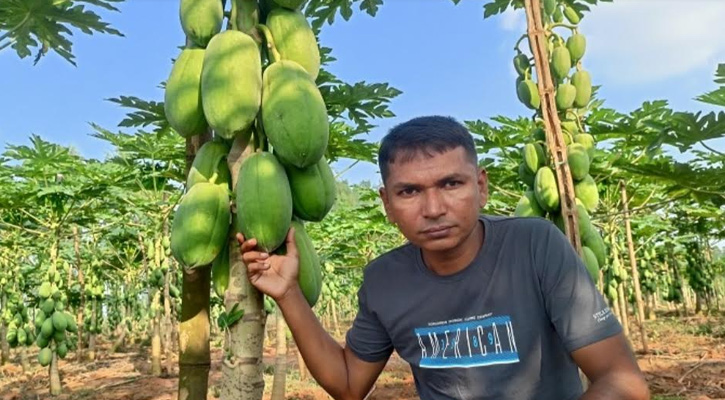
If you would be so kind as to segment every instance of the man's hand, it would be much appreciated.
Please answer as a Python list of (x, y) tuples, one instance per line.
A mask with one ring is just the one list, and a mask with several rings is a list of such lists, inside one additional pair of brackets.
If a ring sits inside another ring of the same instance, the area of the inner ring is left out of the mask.
[(253, 286), (279, 303), (283, 299), (298, 285), (299, 258), (294, 239), (294, 228), (290, 228), (285, 240), (286, 250), (286, 255), (280, 255), (264, 253), (256, 250), (257, 241), (254, 237), (246, 240), (240, 232), (236, 237), (240, 244), (243, 261), (247, 267), (249, 279)]
[(628, 345), (626, 338), (621, 333), (616, 335), (576, 350), (572, 354), (573, 359), (592, 382), (586, 393), (582, 396), (580, 400), (646, 400), (650, 399), (649, 391), (645, 380)]

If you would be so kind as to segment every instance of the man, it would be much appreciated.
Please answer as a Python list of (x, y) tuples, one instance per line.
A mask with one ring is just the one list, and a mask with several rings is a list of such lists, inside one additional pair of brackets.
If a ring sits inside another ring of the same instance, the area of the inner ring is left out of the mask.
[[(487, 173), (478, 167), (473, 139), (464, 127), (450, 118), (433, 116), (414, 119), (393, 128), (380, 144), (379, 164), (384, 186), (379, 190), (388, 218), (410, 242), (377, 258), (367, 266), (359, 293), (359, 310), (342, 348), (323, 328), (307, 304), (296, 281), (298, 262), (291, 231), (287, 238), (287, 256), (268, 255), (255, 250), (256, 240), (238, 237), (251, 284), (277, 301), (310, 371), (322, 387), (336, 399), (363, 399), (377, 379), (393, 350), (410, 364), (421, 399), (535, 399), (540, 400), (595, 399), (649, 399), (648, 389), (618, 323), (593, 284), (581, 260), (563, 234), (545, 219), (492, 217), (478, 214), (487, 201)], [(592, 382), (584, 394), (576, 367), (580, 368)]]

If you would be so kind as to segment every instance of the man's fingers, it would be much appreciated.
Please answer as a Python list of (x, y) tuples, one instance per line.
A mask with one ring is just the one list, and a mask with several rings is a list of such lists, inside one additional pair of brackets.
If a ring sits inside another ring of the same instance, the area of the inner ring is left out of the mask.
[(242, 258), (244, 262), (247, 266), (254, 263), (264, 263), (264, 262), (268, 263), (269, 258), (269, 254), (261, 252), (253, 251), (243, 252)]
[(254, 262), (256, 263), (251, 263), (247, 265), (247, 269), (250, 280), (253, 276), (257, 275), (261, 276), (262, 273), (270, 268), (270, 267), (269, 263), (264, 263)]
[(237, 236), (238, 242), (240, 239), (241, 251), (243, 253), (248, 252), (256, 247), (258, 241), (254, 238), (244, 241), (244, 237), (240, 234), (238, 234)]
[(287, 256), (296, 257), (297, 255), (297, 249), (294, 237), (294, 233), (295, 228), (291, 226), (286, 237), (285, 242)]

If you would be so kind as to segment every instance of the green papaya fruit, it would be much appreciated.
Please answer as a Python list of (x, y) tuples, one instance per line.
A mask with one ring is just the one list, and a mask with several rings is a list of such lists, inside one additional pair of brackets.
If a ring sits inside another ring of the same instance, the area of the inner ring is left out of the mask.
[(558, 46), (552, 51), (551, 60), (551, 70), (552, 74), (557, 80), (561, 80), (567, 76), (572, 66), (571, 61), (571, 57), (568, 50), (565, 46)]
[(78, 327), (74, 317), (70, 314), (68, 313), (64, 313), (64, 316), (66, 320), (67, 326), (66, 328), (68, 332), (75, 333), (77, 333)]
[(41, 334), (47, 338), (51, 338), (54, 332), (54, 326), (52, 320), (52, 318), (47, 318), (44, 322), (41, 328)]
[(277, 8), (269, 12), (266, 21), (266, 25), (271, 33), (274, 40), (275, 46), (283, 60), (290, 60), (295, 62), (302, 66), (308, 73), (314, 82), (317, 78), (320, 67), (320, 55), (316, 38), (305, 16), (299, 11), (295, 11), (285, 8)]
[(563, 83), (557, 86), (555, 98), (557, 109), (563, 111), (568, 109), (572, 107), (574, 103), (576, 95), (576, 88), (571, 84), (567, 83)]
[(227, 163), (227, 156), (230, 147), (223, 142), (218, 140), (214, 140), (205, 143), (196, 154), (188, 175), (186, 184), (187, 189), (200, 182), (209, 182), (222, 185), (230, 189), (231, 176)]
[(67, 327), (67, 320), (64, 313), (60, 312), (54, 312), (51, 317), (51, 320), (53, 325), (54, 331), (65, 331)]
[(533, 136), (535, 140), (540, 141), (546, 143), (546, 135), (544, 129), (540, 128), (536, 128), (533, 132)]
[(596, 184), (591, 175), (587, 175), (583, 180), (574, 183), (575, 194), (576, 198), (580, 200), (589, 212), (594, 212), (598, 206), (599, 198), (598, 190)]
[(575, 135), (579, 132), (579, 128), (577, 122), (573, 120), (565, 119), (560, 120), (561, 125), (561, 129), (565, 131), (571, 135)]
[(187, 37), (196, 45), (205, 48), (212, 38), (221, 31), (224, 16), (224, 12), (222, 4), (219, 0), (181, 0), (180, 5), (180, 17), (182, 28)]
[(594, 253), (596, 257), (599, 267), (604, 266), (606, 261), (606, 246), (600, 234), (595, 229), (591, 229), (587, 235), (582, 235), (582, 244), (586, 246), (591, 249)]
[(595, 144), (593, 136), (589, 134), (584, 133), (580, 133), (573, 136), (574, 143), (578, 143), (585, 147), (586, 150), (589, 157), (590, 162), (593, 160), (595, 152)]
[(34, 324), (36, 328), (41, 327), (46, 318), (46, 316), (43, 310), (38, 310), (34, 319)]
[(522, 152), (524, 163), (527, 169), (532, 175), (536, 173), (540, 167), (546, 163), (546, 161), (543, 149), (540, 144), (535, 142), (533, 143), (528, 143), (523, 147)]
[(204, 114), (209, 124), (219, 136), (225, 139), (231, 139), (238, 135), (246, 134), (252, 125), (260, 109), (262, 93), (262, 81), (261, 58), (258, 46), (254, 40), (248, 35), (239, 31), (228, 30), (215, 36), (210, 42), (205, 52), (201, 77), (202, 102)]
[(514, 216), (525, 217), (541, 217), (545, 216), (545, 212), (539, 205), (536, 199), (533, 191), (529, 190), (524, 193), (524, 195), (520, 199), (517, 204), (516, 208), (514, 212)]
[(581, 17), (579, 13), (572, 7), (568, 5), (564, 5), (564, 9), (563, 13), (566, 18), (570, 23), (575, 25), (579, 23), (581, 19)]
[[(322, 281), (321, 268), (319, 258), (311, 240), (305, 230), (302, 222), (293, 218), (291, 225), (294, 229), (294, 238), (299, 257), (299, 267), (298, 282), (303, 293), (310, 307), (314, 306), (319, 298), (322, 286)], [(286, 254), (287, 247), (283, 246), (279, 249), (278, 253), (282, 254)]]
[(19, 345), (25, 345), (27, 342), (28, 335), (24, 328), (20, 327), (17, 331), (17, 341)]
[(582, 108), (587, 106), (591, 98), (592, 90), (591, 78), (589, 73), (584, 70), (580, 70), (573, 74), (571, 81), (576, 89), (576, 96), (574, 102), (574, 106), (578, 108)]
[(44, 300), (42, 304), (41, 305), (41, 309), (45, 314), (49, 316), (50, 315), (55, 311), (55, 304), (54, 300), (49, 298), (49, 299)]
[(286, 164), (304, 168), (315, 164), (322, 158), (327, 146), (329, 135), (329, 125), (326, 107), (320, 91), (305, 69), (295, 62), (288, 60), (282, 60), (274, 63), (265, 70), (263, 78), (262, 114), (262, 123), (270, 144), (274, 147), (275, 155)]
[(300, 9), (305, 2), (307, 0), (271, 0), (279, 6), (282, 7), (293, 10), (296, 10)]
[(229, 252), (228, 241), (222, 250), (213, 261), (211, 273), (212, 286), (216, 294), (223, 299), (228, 286), (230, 270), (229, 259), (230, 255)]
[(521, 163), (520, 165), (519, 163), (518, 174), (519, 178), (523, 183), (529, 187), (533, 188), (534, 185), (535, 175), (528, 171), (528, 168), (523, 164), (525, 163)]
[(64, 360), (68, 352), (68, 348), (66, 342), (62, 342), (57, 345), (56, 350), (57, 356)]
[(44, 367), (48, 366), (51, 362), (53, 353), (52, 352), (50, 348), (46, 347), (39, 352), (38, 357), (38, 361), (41, 366)]
[(561, 7), (557, 6), (554, 11), (552, 18), (555, 23), (560, 23), (563, 21), (564, 17)]
[(303, 220), (319, 222), (325, 217), (332, 207), (336, 198), (336, 185), (333, 173), (325, 158), (323, 156), (316, 164), (302, 169), (292, 166), (284, 165), (288, 178), (292, 196), (293, 204), (293, 214)]
[(582, 257), (587, 270), (588, 271), (593, 282), (597, 284), (599, 280), (599, 265), (596, 257), (594, 253), (590, 248), (586, 246), (582, 246)]
[(532, 80), (528, 79), (524, 79), (518, 84), (517, 89), (517, 94), (521, 102), (527, 107), (535, 110), (540, 107), (540, 98), (537, 85)]
[(579, 33), (571, 35), (566, 42), (566, 46), (569, 51), (571, 58), (572, 64), (576, 64), (583, 56), (585, 54), (586, 46), (586, 40), (585, 36)]
[(559, 209), (560, 201), (556, 177), (552, 169), (548, 166), (544, 166), (539, 169), (536, 174), (534, 188), (535, 196), (541, 208), (548, 212), (554, 212)]
[(579, 232), (580, 237), (588, 235), (594, 229), (589, 216), (585, 208), (581, 203), (577, 201), (576, 207)]
[(51, 283), (47, 281), (43, 282), (42, 282), (38, 290), (38, 296), (43, 299), (48, 299), (51, 295)]
[(207, 131), (208, 125), (204, 115), (201, 92), (201, 75), (205, 51), (198, 48), (188, 48), (183, 50), (174, 63), (165, 87), (164, 98), (164, 111), (170, 126), (183, 137), (189, 137), (201, 134)]
[(529, 58), (526, 54), (520, 53), (514, 57), (513, 61), (514, 67), (519, 76), (524, 76), (526, 71), (530, 69), (530, 62)]
[(583, 145), (576, 143), (567, 146), (567, 158), (572, 177), (576, 181), (582, 180), (589, 174), (590, 162), (587, 150)]
[(554, 14), (558, 4), (557, 0), (544, 0), (543, 3), (544, 11), (546, 15), (550, 15)]
[(286, 172), (275, 156), (267, 152), (258, 152), (245, 159), (240, 168), (236, 190), (237, 222), (237, 231), (243, 233), (245, 240), (256, 238), (258, 248), (269, 253), (276, 249), (284, 242), (292, 219), (293, 203), (291, 191)]
[(211, 183), (202, 182), (194, 185), (183, 197), (174, 215), (171, 231), (171, 251), (176, 260), (188, 268), (193, 268), (211, 263), (223, 247), (227, 239), (230, 220), (230, 210), (228, 188)]
[[(65, 330), (59, 331), (61, 330), (55, 330), (53, 334), (53, 340), (58, 344), (66, 341), (67, 339), (66, 331)], [(98, 329), (96, 333), (100, 333), (100, 329), (99, 331)]]

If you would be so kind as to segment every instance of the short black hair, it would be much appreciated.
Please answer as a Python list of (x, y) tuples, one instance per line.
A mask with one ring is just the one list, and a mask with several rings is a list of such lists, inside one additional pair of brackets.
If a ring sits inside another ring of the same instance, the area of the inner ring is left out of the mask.
[(406, 163), (421, 153), (432, 157), (434, 152), (440, 154), (459, 147), (463, 148), (469, 160), (474, 166), (478, 166), (476, 150), (473, 139), (467, 128), (451, 117), (439, 116), (424, 116), (412, 119), (393, 127), (383, 139), (379, 148), (378, 162), (383, 182), (387, 180), (389, 173), (389, 165), (395, 163), (396, 157), (400, 156), (399, 161)]

